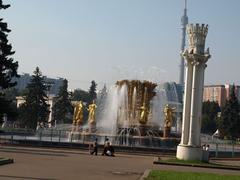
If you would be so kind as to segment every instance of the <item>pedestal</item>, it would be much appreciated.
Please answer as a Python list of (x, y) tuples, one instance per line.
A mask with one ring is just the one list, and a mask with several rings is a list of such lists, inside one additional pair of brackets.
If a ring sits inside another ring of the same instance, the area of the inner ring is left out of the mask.
[(170, 133), (171, 129), (170, 127), (164, 127), (163, 138), (169, 138), (170, 137)]
[(144, 125), (139, 125), (140, 136), (145, 136), (146, 132), (146, 126)]
[(96, 123), (90, 123), (89, 126), (89, 133), (95, 133), (96, 131)]
[(176, 154), (177, 159), (184, 160), (197, 160), (202, 161), (203, 152), (202, 147), (196, 147), (184, 145), (178, 145), (177, 148), (177, 156)]

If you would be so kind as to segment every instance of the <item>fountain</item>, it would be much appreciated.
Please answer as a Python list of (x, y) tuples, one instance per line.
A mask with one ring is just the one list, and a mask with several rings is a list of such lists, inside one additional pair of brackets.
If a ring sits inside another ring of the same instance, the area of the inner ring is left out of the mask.
[(97, 125), (98, 129), (103, 132), (108, 132), (108, 133), (117, 135), (120, 134), (128, 134), (134, 136), (146, 136), (148, 132), (149, 126), (159, 128), (158, 124), (152, 121), (152, 100), (156, 93), (154, 90), (157, 85), (154, 83), (147, 81), (142, 82), (138, 80), (123, 80), (121, 81), (117, 81), (114, 87), (110, 91), (106, 101), (107, 101), (104, 110), (100, 115), (99, 121)]
[[(122, 80), (116, 82), (104, 95), (100, 95), (93, 104), (85, 105), (81, 102), (76, 102), (74, 111), (73, 124), (65, 127), (64, 131), (67, 129), (69, 141), (74, 142), (81, 142), (91, 141), (97, 137), (101, 144), (107, 136), (114, 145), (138, 146), (151, 147), (161, 147), (170, 145), (171, 147), (175, 146), (178, 142), (177, 134), (172, 132), (173, 130), (173, 125), (176, 123), (175, 110), (174, 110), (174, 116), (171, 115), (169, 124), (167, 128), (167, 136), (163, 137), (163, 133), (166, 128), (164, 124), (166, 113), (164, 109), (168, 103), (171, 108), (176, 109), (176, 112), (180, 112), (179, 111), (177, 98), (168, 98), (168, 94), (170, 93), (177, 97), (176, 90), (174, 84), (168, 83), (167, 86), (171, 87), (170, 89), (164, 88), (160, 85), (149, 81), (131, 80)], [(86, 108), (89, 112), (88, 121), (84, 123), (83, 116), (83, 109)], [(64, 130), (57, 128), (63, 126), (59, 126), (55, 129)]]

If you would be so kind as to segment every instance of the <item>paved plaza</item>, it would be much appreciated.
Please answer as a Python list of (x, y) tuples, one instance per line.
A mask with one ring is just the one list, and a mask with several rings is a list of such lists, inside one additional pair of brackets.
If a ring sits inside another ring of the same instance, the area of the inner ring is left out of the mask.
[(160, 165), (154, 165), (153, 160), (154, 156), (116, 154), (116, 157), (94, 156), (89, 155), (87, 151), (75, 150), (40, 148), (26, 148), (20, 147), (0, 146), (0, 157), (14, 158), (15, 163), (6, 165), (0, 166), (0, 179), (7, 180), (29, 180), (77, 180), (81, 179), (86, 180), (99, 180), (104, 179), (115, 180), (135, 180), (139, 179), (146, 169), (157, 169), (170, 170), (185, 171), (208, 172), (223, 174), (231, 174), (240, 175), (239, 171), (213, 169), (185, 167)]

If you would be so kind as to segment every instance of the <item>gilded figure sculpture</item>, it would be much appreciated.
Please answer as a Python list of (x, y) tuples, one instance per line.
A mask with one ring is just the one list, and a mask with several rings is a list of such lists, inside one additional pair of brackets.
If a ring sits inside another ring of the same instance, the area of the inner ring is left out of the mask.
[(83, 121), (83, 109), (84, 107), (82, 101), (81, 101), (77, 103), (74, 108), (73, 123), (73, 125), (81, 125)]
[(165, 122), (164, 125), (165, 128), (171, 128), (173, 120), (173, 116), (174, 110), (177, 108), (172, 108), (167, 104), (164, 108), (165, 121), (163, 122)]
[(78, 104), (77, 102), (74, 106), (74, 110), (73, 119), (73, 125), (76, 125), (76, 116), (78, 112)]
[(87, 110), (89, 111), (88, 119), (88, 123), (90, 124), (94, 124), (95, 123), (96, 115), (96, 110), (97, 106), (94, 100), (93, 100), (92, 104), (90, 104)]
[(146, 124), (146, 123), (148, 119), (148, 110), (146, 105), (145, 104), (145, 103), (142, 104), (144, 105), (140, 107), (140, 111), (141, 109), (140, 114), (140, 118), (139, 123), (142, 124)]

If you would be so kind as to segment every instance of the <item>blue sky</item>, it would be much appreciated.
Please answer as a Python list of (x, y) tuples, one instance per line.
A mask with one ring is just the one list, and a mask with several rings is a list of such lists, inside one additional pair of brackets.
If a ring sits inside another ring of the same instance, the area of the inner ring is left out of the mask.
[[(32, 73), (36, 66), (39, 66), (43, 74), (52, 77), (62, 77), (67, 78), (71, 89), (77, 88), (88, 89), (90, 85), (90, 81), (95, 80), (99, 85), (99, 89), (105, 83), (109, 86), (119, 79), (128, 78), (146, 79), (157, 82), (178, 81), (180, 57), (179, 58), (181, 35), (180, 22), (184, 6), (184, 0), (62, 0), (17, 0), (13, 1), (5, 0), (11, 4), (10, 8), (0, 13), (12, 31), (9, 35), (9, 40), (16, 52), (14, 56), (19, 63), (19, 73)], [(240, 54), (240, 34), (240, 0), (188, 0), (188, 15), (190, 23), (204, 23), (209, 24), (209, 33), (207, 38), (206, 47), (210, 47), (212, 57), (209, 61), (205, 76), (205, 84), (218, 84), (233, 83), (240, 84)]]

